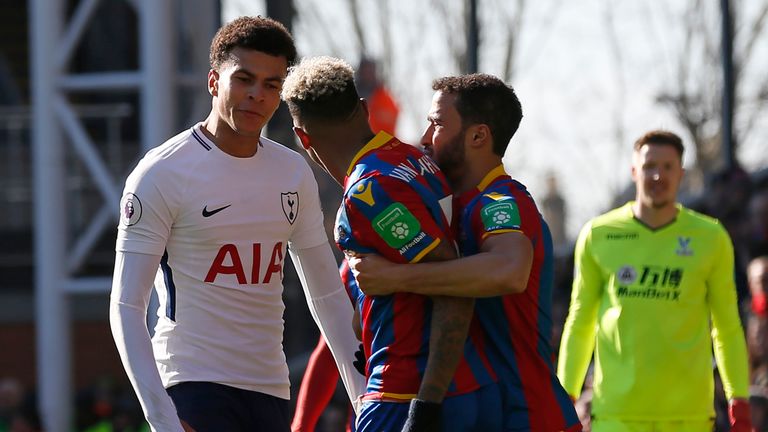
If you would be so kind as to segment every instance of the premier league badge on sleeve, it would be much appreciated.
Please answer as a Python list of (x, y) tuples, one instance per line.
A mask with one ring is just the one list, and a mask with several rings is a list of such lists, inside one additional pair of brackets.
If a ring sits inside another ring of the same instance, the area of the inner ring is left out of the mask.
[(288, 192), (286, 193), (281, 193), (281, 197), (282, 209), (289, 223), (292, 225), (295, 221), (298, 215), (299, 205), (299, 198), (297, 192)]
[(138, 197), (132, 193), (127, 193), (122, 197), (120, 205), (121, 211), (121, 216), (120, 220), (122, 225), (128, 227), (136, 224), (140, 220), (142, 213), (142, 204)]

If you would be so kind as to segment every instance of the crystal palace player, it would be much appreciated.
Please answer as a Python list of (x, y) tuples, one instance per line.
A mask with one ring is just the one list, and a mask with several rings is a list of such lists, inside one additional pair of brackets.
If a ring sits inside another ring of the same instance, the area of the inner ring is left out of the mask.
[(677, 203), (677, 192), (684, 174), (682, 163), (684, 147), (681, 138), (672, 132), (654, 129), (640, 137), (634, 144), (631, 172), (636, 188), (636, 199), (589, 222), (582, 228), (575, 250), (576, 271), (569, 313), (562, 336), (558, 374), (569, 394), (578, 397), (594, 350), (594, 395), (592, 401), (592, 430), (598, 432), (621, 430), (646, 431), (712, 431), (714, 412), (713, 350), (725, 393), (730, 403), (731, 432), (751, 431), (747, 353), (742, 325), (739, 317), (734, 279), (734, 255), (731, 240), (726, 230), (718, 221), (689, 210)]
[(489, 340), (488, 353), (501, 386), (504, 408), (504, 431), (532, 431), (536, 432), (573, 431), (582, 429), (571, 402), (555, 375), (549, 339), (551, 335), (552, 244), (548, 228), (526, 188), (508, 176), (502, 165), (502, 157), (522, 118), (521, 106), (513, 90), (495, 77), (482, 74), (437, 79), (433, 85), (435, 93), (428, 119), (430, 123), (421, 142), (445, 173), (457, 196), (459, 242), (463, 258), (445, 263), (428, 263), (411, 266), (399, 266), (373, 255), (350, 260), (360, 287), (367, 295), (405, 292), (478, 297), (475, 312)]
[[(357, 252), (377, 252), (397, 262), (404, 263), (450, 259), (457, 255), (450, 232), (451, 195), (444, 177), (432, 160), (415, 149), (382, 132), (374, 136), (368, 124), (366, 102), (358, 98), (351, 69), (344, 61), (325, 57), (304, 60), (289, 73), (282, 92), (294, 119), (296, 133), (312, 158), (346, 188), (336, 223), (336, 242), (343, 250)], [(443, 414), (456, 415), (444, 422), (443, 430), (498, 430), (500, 410), (497, 388), (485, 366), (483, 353), (466, 341), (473, 303), (470, 299), (454, 297), (427, 297), (411, 294), (397, 294), (389, 296), (364, 296), (358, 305), (363, 321), (363, 342), (367, 359), (368, 386), (358, 423), (359, 431), (437, 431), (441, 402), (446, 392), (453, 397), (445, 398)]]
[[(148, 152), (126, 181), (119, 228), (110, 315), (113, 334), (120, 356), (153, 431), (178, 431), (191, 428), (198, 431), (287, 431), (290, 425), (288, 369), (282, 347), (283, 329), (283, 264), (288, 246), (303, 282), (309, 306), (335, 354), (353, 401), (363, 390), (362, 380), (352, 366), (353, 354), (358, 345), (349, 325), (353, 311), (336, 269), (336, 263), (323, 229), (318, 190), (310, 168), (302, 156), (259, 134), (280, 103), (279, 93), (289, 65), (297, 55), (291, 36), (282, 25), (270, 19), (242, 17), (222, 27), (212, 41), (208, 89), (212, 97), (212, 110), (205, 120)], [(159, 320), (151, 342), (144, 322), (153, 280), (160, 296)]]

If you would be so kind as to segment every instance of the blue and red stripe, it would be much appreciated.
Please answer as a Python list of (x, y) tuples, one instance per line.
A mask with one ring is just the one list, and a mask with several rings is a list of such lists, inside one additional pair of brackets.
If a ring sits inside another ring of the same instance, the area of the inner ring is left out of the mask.
[[(336, 239), (340, 249), (366, 253), (375, 252), (395, 262), (417, 262), (441, 241), (454, 243), (450, 223), (441, 206), (441, 201), (450, 199), (450, 191), (447, 182), (434, 163), (414, 147), (402, 143), (384, 133), (380, 133), (358, 153), (348, 171), (342, 205), (337, 215)], [(418, 391), (427, 360), (431, 317), (431, 300), (426, 297), (404, 292), (389, 296), (363, 297), (359, 303), (363, 324), (363, 343), (368, 362), (368, 395), (386, 400), (407, 400), (415, 396)], [(450, 394), (460, 394), (472, 391), (495, 380), (484, 350), (477, 349), (476, 345), (484, 345), (482, 331), (477, 323), (468, 343), (454, 380), (449, 389)], [(424, 236), (411, 247), (397, 249), (389, 245), (375, 228), (372, 222), (394, 203), (404, 206), (418, 221)]]
[(507, 229), (486, 231), (481, 216), (483, 205), (502, 199), (515, 200), (520, 217), (520, 226), (515, 228), (531, 240), (534, 256), (526, 292), (498, 297), (478, 299), (475, 310), (491, 345), (488, 354), (505, 390), (506, 400), (505, 412), (508, 425), (536, 431), (564, 430), (578, 422), (572, 403), (557, 379), (552, 362), (552, 350), (549, 343), (551, 332), (551, 304), (553, 277), (553, 255), (551, 237), (548, 227), (541, 217), (533, 200), (523, 185), (511, 179), (499, 167), (475, 190), (469, 192), (458, 199), (461, 215), (459, 238), (462, 254), (471, 255), (479, 252), (484, 239), (491, 235), (511, 231)]

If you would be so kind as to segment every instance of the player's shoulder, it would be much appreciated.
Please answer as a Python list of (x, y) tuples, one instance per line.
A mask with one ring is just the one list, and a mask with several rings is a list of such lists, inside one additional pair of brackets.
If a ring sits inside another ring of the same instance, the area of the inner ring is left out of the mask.
[(162, 144), (147, 151), (132, 172), (132, 176), (160, 175), (171, 172), (186, 172), (195, 166), (195, 161), (203, 157), (210, 148), (206, 148), (207, 144), (192, 128), (182, 131)]
[(269, 152), (275, 154), (276, 156), (285, 158), (291, 160), (296, 161), (300, 161), (305, 162), (304, 157), (296, 151), (278, 142), (266, 137), (262, 136), (259, 139), (261, 146)]
[(710, 231), (713, 233), (720, 233), (725, 231), (724, 227), (718, 219), (701, 213), (681, 205), (678, 207), (680, 214), (678, 218), (688, 226), (701, 230)]
[(583, 232), (588, 232), (593, 233), (608, 230), (620, 230), (627, 227), (633, 220), (633, 215), (630, 201), (624, 205), (597, 216), (586, 223), (582, 229)]
[(285, 167), (285, 172), (300, 172), (306, 175), (311, 175), (312, 171), (310, 166), (305, 157), (298, 152), (274, 140), (261, 136), (260, 143), (263, 149), (270, 159), (273, 159), (278, 166)]

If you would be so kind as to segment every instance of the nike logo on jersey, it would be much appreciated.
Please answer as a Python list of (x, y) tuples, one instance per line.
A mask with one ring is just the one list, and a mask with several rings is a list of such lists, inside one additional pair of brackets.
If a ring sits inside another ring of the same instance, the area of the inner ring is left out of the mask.
[(207, 208), (207, 204), (202, 211), (202, 216), (207, 218), (208, 217), (212, 216), (231, 206), (231, 204), (215, 209), (209, 211)]

